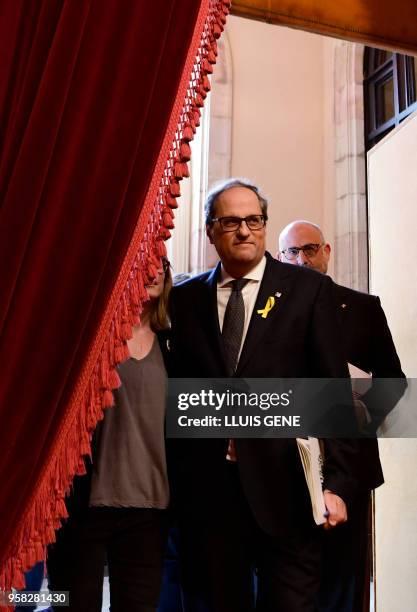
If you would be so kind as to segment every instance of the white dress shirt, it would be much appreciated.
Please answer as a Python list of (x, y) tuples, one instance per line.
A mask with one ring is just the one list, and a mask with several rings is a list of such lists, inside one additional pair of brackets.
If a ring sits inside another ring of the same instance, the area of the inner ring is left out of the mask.
[[(256, 301), (266, 265), (266, 257), (264, 256), (258, 264), (242, 278), (248, 279), (247, 283), (242, 290), (242, 294), (245, 310), (245, 317), (243, 333), (238, 359), (240, 358), (241, 351), (245, 340), (250, 321)], [(226, 308), (232, 289), (231, 283), (235, 279), (227, 273), (222, 265), (219, 279), (217, 285), (217, 301), (220, 330), (222, 331), (225, 312)]]

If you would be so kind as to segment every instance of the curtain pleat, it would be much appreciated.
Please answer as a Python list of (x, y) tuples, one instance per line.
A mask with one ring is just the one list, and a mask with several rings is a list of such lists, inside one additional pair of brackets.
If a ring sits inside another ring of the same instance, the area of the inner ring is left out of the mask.
[(208, 77), (216, 60), (216, 38), (220, 37), (230, 5), (229, 0), (86, 0), (44, 0), (28, 3), (23, 0), (5, 0), (0, 7), (0, 53), (2, 57), (0, 76), (0, 260), (2, 289), (0, 293), (0, 450), (0, 521), (3, 536), (0, 543), (0, 588), (22, 587), (22, 572), (44, 556), (45, 545), (54, 540), (54, 531), (66, 515), (64, 499), (74, 475), (84, 473), (83, 456), (90, 455), (90, 440), (97, 422), (113, 401), (111, 390), (120, 385), (115, 366), (127, 357), (126, 341), (140, 318), (142, 304), (147, 298), (145, 284), (155, 276), (173, 221), (181, 178), (188, 175), (189, 144), (199, 123), (200, 109), (210, 87)]

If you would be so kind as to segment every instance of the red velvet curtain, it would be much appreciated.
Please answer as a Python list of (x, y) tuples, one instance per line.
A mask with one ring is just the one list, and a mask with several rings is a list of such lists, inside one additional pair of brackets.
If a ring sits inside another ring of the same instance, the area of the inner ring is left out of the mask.
[(43, 556), (45, 544), (51, 541), (65, 511), (63, 500), (74, 474), (83, 472), (82, 454), (88, 454), (91, 434), (105, 407), (112, 403), (111, 389), (120, 384), (114, 367), (126, 356), (126, 343), (147, 294), (143, 284), (153, 275), (170, 229), (181, 177), (187, 176), (188, 145), (199, 122), (199, 111), (210, 85), (207, 77), (216, 58), (216, 39), (222, 31), (230, 1), (221, 0), (5, 0), (0, 3), (0, 280), (0, 454), (0, 587), (22, 586), (22, 571)]

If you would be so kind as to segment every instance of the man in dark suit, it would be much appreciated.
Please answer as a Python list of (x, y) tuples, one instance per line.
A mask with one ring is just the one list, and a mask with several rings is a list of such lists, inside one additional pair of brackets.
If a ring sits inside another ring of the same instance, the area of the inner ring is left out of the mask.
[[(406, 385), (400, 363), (385, 316), (378, 297), (356, 291), (334, 283), (333, 291), (341, 328), (346, 357), (349, 363), (372, 375), (375, 380), (371, 388), (357, 404), (360, 427), (368, 433), (375, 433), (385, 416), (395, 406), (405, 389)], [(324, 551), (323, 576), (318, 600), (320, 612), (362, 612), (369, 609), (370, 546), (368, 533), (371, 491), (383, 483), (383, 477), (376, 437), (359, 441), (359, 485), (348, 523), (333, 533), (326, 534)], [(330, 245), (325, 241), (322, 231), (317, 225), (304, 221), (294, 221), (280, 233), (278, 258), (282, 261), (314, 269), (326, 275), (331, 251)], [(380, 379), (390, 379), (386, 384)]]
[[(197, 612), (202, 601), (214, 612), (248, 612), (255, 609), (265, 612), (311, 612), (315, 610), (314, 598), (318, 587), (322, 530), (314, 526), (310, 502), (295, 439), (275, 439), (196, 439), (172, 441), (170, 467), (173, 503), (179, 517), (185, 600), (190, 611)], [(206, 200), (206, 231), (221, 260), (215, 270), (200, 275), (174, 288), (172, 294), (171, 376), (180, 377), (304, 378), (317, 377), (347, 378), (347, 364), (341, 352), (340, 334), (332, 301), (332, 280), (317, 273), (278, 262), (265, 252), (267, 203), (255, 185), (240, 179), (232, 179), (212, 190)], [(326, 440), (326, 459), (324, 473), (325, 500), (328, 511), (325, 527), (330, 529), (347, 520), (346, 506), (355, 490), (356, 443), (348, 440)], [(253, 595), (253, 567), (258, 575), (257, 602)], [(276, 302), (266, 315), (262, 316), (272, 295)]]

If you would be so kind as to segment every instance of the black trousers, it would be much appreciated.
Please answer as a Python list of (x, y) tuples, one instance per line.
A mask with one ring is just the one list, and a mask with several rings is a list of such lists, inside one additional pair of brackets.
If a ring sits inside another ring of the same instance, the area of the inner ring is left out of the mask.
[(362, 612), (369, 609), (370, 581), (370, 569), (371, 561), (369, 539), (369, 517), (371, 498), (370, 490), (358, 491), (354, 504), (349, 513), (349, 522), (325, 534), (324, 540), (322, 580), (318, 597), (318, 608), (320, 612)]
[[(297, 535), (279, 538), (271, 536), (262, 531), (255, 521), (242, 490), (236, 465), (225, 462), (226, 489), (221, 493), (221, 510), (214, 516), (196, 516), (191, 512), (180, 517), (180, 556), (185, 612), (249, 612), (253, 610), (264, 612), (312, 612), (316, 611), (315, 598), (319, 586), (322, 531), (317, 528), (300, 529)], [(254, 581), (254, 569), (257, 575), (257, 588), (255, 594)]]
[(109, 572), (111, 612), (153, 612), (157, 609), (162, 577), (163, 560), (167, 537), (167, 514), (165, 510), (137, 508), (122, 508), (98, 507), (88, 509), (69, 520), (57, 534), (57, 542), (49, 548), (47, 564), (50, 590), (68, 590), (70, 603), (68, 612), (101, 612), (104, 567), (107, 559)]

